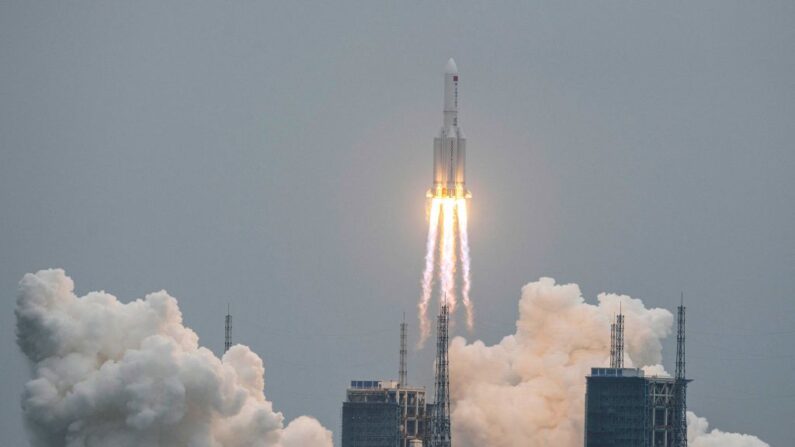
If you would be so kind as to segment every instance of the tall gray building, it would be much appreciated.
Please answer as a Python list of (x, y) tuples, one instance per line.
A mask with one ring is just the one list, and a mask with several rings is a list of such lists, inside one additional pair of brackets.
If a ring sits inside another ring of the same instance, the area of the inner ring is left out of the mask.
[(347, 400), (343, 403), (342, 414), (342, 447), (400, 447), (400, 409), (394, 396), (390, 396), (389, 385), (385, 386), (384, 381), (353, 381), (347, 391)]
[(425, 388), (417, 387), (401, 387), (398, 381), (383, 380), (379, 381), (352, 381), (347, 391), (347, 397), (342, 410), (342, 447), (420, 447), (425, 436), (426, 416)]
[(591, 373), (586, 379), (585, 447), (676, 447), (674, 432), (676, 408), (675, 379), (667, 377), (645, 377), (642, 370), (631, 368), (592, 368)]
[(634, 447), (645, 446), (647, 420), (646, 401), (647, 394), (646, 381), (641, 370), (625, 368), (593, 368), (586, 380), (585, 413), (585, 447)]

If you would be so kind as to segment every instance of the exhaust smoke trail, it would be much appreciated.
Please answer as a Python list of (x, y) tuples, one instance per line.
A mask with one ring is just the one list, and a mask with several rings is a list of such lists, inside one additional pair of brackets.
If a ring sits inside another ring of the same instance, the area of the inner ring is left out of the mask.
[(474, 316), (473, 307), (469, 296), (471, 284), (470, 263), (470, 256), (468, 240), (468, 220), (466, 203), (466, 199), (457, 199), (457, 213), (461, 257), (462, 269), (462, 297), (466, 313), (467, 326), (470, 331), (474, 328)]
[[(431, 213), (426, 246), (425, 265), (422, 278), (422, 296), (418, 305), (420, 325), (420, 339), (417, 347), (422, 346), (429, 336), (431, 327), (428, 315), (428, 308), (434, 287), (434, 271), (438, 266), (439, 298), (440, 304), (448, 304), (450, 314), (455, 311), (458, 301), (456, 295), (456, 265), (458, 261), (456, 254), (456, 240), (460, 246), (462, 281), (461, 291), (463, 304), (466, 310), (467, 325), (471, 330), (474, 322), (473, 313), (473, 306), (469, 295), (471, 282), (470, 277), (470, 257), (467, 232), (467, 211), (465, 198), (441, 197), (433, 197), (431, 203)], [(439, 251), (437, 267), (435, 251)]]
[(431, 203), (430, 216), (428, 234), (426, 245), (425, 266), (422, 279), (422, 296), (418, 305), (420, 325), (420, 339), (417, 346), (422, 345), (428, 337), (430, 333), (430, 322), (427, 315), (427, 311), (433, 289), (433, 274), (435, 262), (436, 241), (437, 239), (439, 218), (441, 207), (441, 201), (437, 199), (433, 199)]

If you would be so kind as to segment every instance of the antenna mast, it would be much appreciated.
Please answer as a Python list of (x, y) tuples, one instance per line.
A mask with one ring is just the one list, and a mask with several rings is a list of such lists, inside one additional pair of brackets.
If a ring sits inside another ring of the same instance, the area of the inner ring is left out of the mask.
[(624, 368), (624, 315), (620, 312), (616, 318), (615, 328), (616, 336), (616, 345), (615, 349), (616, 353), (615, 355), (616, 359), (616, 368)]
[(610, 326), (610, 368), (617, 368), (616, 355), (616, 324), (614, 321)]
[(615, 317), (615, 322), (612, 323), (610, 329), (611, 330), (610, 337), (610, 368), (623, 368), (624, 366), (623, 354), (624, 348), (624, 316), (621, 309), (621, 305), (619, 302), (619, 312)]
[(227, 309), (227, 313), (225, 317), (225, 331), (224, 354), (231, 348), (232, 344), (232, 317), (230, 313), (230, 307), (228, 303)]
[(405, 319), (405, 311), (403, 314), (403, 320), (400, 326), (400, 355), (399, 378), (399, 384), (400, 388), (404, 388), (407, 384), (407, 364), (406, 359), (407, 355), (406, 342), (406, 333), (407, 325)]

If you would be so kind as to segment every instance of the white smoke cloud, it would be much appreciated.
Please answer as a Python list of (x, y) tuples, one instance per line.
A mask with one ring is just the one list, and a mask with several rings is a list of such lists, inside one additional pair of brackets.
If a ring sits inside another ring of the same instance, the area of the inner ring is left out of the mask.
[(767, 443), (761, 441), (758, 437), (750, 435), (733, 433), (728, 433), (715, 429), (708, 431), (708, 423), (706, 419), (697, 416), (691, 412), (687, 412), (688, 432), (688, 445), (691, 447), (770, 447)]
[[(488, 446), (493, 447), (578, 447), (582, 445), (583, 432), (585, 377), (593, 366), (607, 365), (609, 361), (609, 326), (620, 305), (625, 316), (625, 365), (643, 367), (648, 375), (668, 375), (661, 365), (661, 340), (670, 334), (673, 321), (672, 313), (663, 309), (647, 309), (640, 300), (613, 294), (599, 294), (598, 305), (586, 304), (577, 284), (558, 285), (552, 278), (542, 278), (523, 287), (515, 334), (505, 337), (497, 345), (487, 346), (479, 340), (469, 344), (461, 337), (455, 337), (450, 348), (452, 419), (455, 443), (460, 447)], [(688, 418), (689, 439), (693, 447), (763, 447), (768, 445), (754, 437), (713, 431), (707, 433), (706, 420), (690, 414)]]
[(22, 278), (16, 309), (18, 344), (32, 364), (32, 378), (25, 387), (21, 401), (33, 447), (145, 447), (168, 446), (213, 447), (331, 447), (331, 433), (310, 417), (299, 417), (285, 427), (282, 416), (264, 396), (264, 367), (261, 359), (246, 346), (235, 345), (220, 360), (210, 350), (199, 346), (197, 334), (183, 325), (176, 299), (161, 291), (124, 305), (106, 292), (93, 292), (81, 297), (75, 296), (73, 281), (61, 270), (43, 270)]

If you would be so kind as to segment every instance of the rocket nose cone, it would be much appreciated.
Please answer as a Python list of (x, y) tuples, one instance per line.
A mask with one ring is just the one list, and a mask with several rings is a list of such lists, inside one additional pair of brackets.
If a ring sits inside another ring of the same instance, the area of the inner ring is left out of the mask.
[(450, 58), (447, 63), (445, 70), (445, 73), (448, 74), (457, 75), (458, 73), (458, 69), (456, 64), (453, 58)]

